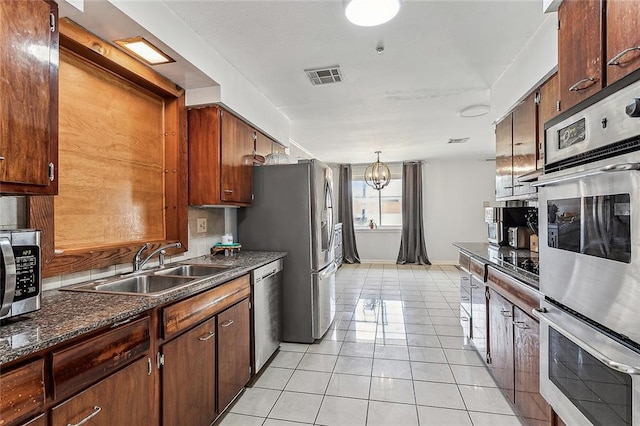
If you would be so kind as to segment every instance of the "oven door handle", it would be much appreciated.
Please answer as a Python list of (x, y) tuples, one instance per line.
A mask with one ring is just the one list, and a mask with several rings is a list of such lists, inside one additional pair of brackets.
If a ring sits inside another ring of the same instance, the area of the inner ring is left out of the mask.
[(0, 256), (2, 256), (4, 265), (4, 276), (1, 282), (3, 289), (2, 300), (0, 300), (0, 318), (8, 314), (11, 308), (14, 296), (16, 283), (16, 270), (15, 259), (10, 241), (6, 238), (0, 238)]
[(567, 182), (587, 177), (589, 177), (606, 173), (630, 171), (640, 170), (640, 163), (620, 163), (602, 167), (600, 168), (587, 170), (564, 175), (563, 176), (553, 177), (546, 179), (542, 175), (537, 182), (530, 183), (532, 186), (537, 187)]
[[(552, 319), (546, 308), (534, 308), (531, 313), (542, 322), (545, 322), (568, 339), (583, 349), (611, 369), (630, 375), (640, 375), (640, 366), (634, 366), (615, 361), (611, 359), (586, 341), (587, 339), (578, 336), (570, 330), (572, 323), (580, 321), (571, 317), (562, 320), (563, 324), (568, 324), (569, 328)], [(589, 327), (591, 326), (579, 324), (583, 327)], [(599, 331), (593, 330), (594, 333), (600, 333)]]

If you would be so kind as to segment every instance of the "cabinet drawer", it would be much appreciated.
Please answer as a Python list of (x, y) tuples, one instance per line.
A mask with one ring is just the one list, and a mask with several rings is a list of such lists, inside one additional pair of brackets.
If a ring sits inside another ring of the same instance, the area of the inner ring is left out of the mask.
[(3, 371), (0, 377), (0, 425), (6, 425), (19, 418), (35, 412), (44, 405), (44, 361), (40, 359), (7, 371)]
[(474, 258), (470, 258), (470, 270), (473, 275), (474, 275), (483, 282), (487, 281), (486, 280), (486, 270), (485, 263)]
[(465, 253), (461, 251), (459, 253), (459, 265), (462, 270), (466, 272), (470, 272), (470, 263), (471, 257)]
[(543, 296), (534, 289), (512, 277), (497, 270), (491, 267), (488, 267), (487, 281), (490, 287), (499, 293), (528, 314), (535, 308), (539, 307)]
[(123, 366), (129, 363), (148, 351), (150, 345), (149, 318), (145, 317), (78, 343), (70, 347), (53, 352), (52, 359), (54, 390), (56, 399), (69, 395), (97, 381)]
[(250, 287), (249, 274), (241, 277), (183, 301), (177, 303), (163, 309), (163, 337), (167, 339), (214, 315), (242, 299), (250, 296)]

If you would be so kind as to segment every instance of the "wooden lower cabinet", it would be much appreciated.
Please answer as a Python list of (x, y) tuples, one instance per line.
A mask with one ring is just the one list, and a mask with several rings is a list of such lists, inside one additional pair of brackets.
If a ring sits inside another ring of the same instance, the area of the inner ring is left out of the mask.
[(499, 387), (510, 401), (514, 402), (514, 361), (513, 338), (513, 304), (492, 289), (490, 289), (489, 307), (490, 351), (490, 362), (489, 367)]
[(251, 376), (250, 341), (250, 321), (249, 300), (245, 299), (217, 315), (218, 361), (218, 408), (220, 412), (231, 402), (249, 380)]
[(148, 358), (142, 358), (132, 364), (115, 373), (61, 404), (53, 408), (51, 415), (51, 426), (63, 426), (79, 424), (90, 426), (135, 425), (145, 425), (152, 424), (152, 414), (149, 397), (151, 377), (148, 372)]
[(28, 421), (21, 426), (47, 426), (47, 423), (46, 418), (44, 414), (42, 414), (37, 417)]
[(549, 425), (553, 418), (553, 410), (540, 393), (539, 374), (540, 357), (539, 359), (540, 335), (539, 322), (534, 319), (515, 306), (513, 315), (514, 333), (513, 342), (514, 356), (515, 403), (522, 418), (530, 425)]
[(44, 405), (45, 398), (44, 377), (44, 362), (41, 358), (22, 366), (3, 371), (0, 375), (0, 425), (4, 426), (13, 422), (27, 415), (37, 413)]
[(483, 360), (486, 360), (490, 345), (488, 337), (487, 316), (487, 310), (486, 287), (485, 283), (474, 274), (472, 274), (470, 287), (471, 295), (471, 317), (472, 327), (471, 334), (473, 344)]
[(216, 344), (215, 333), (216, 327), (215, 316), (207, 321), (162, 346), (164, 361), (162, 368), (162, 424), (166, 426), (175, 425), (205, 426), (211, 424), (216, 417), (215, 396), (215, 360)]

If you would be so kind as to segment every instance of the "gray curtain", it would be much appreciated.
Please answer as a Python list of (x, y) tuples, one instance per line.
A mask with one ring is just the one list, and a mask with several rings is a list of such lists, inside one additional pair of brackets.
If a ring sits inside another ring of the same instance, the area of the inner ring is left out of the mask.
[(353, 221), (352, 202), (352, 173), (350, 164), (342, 164), (338, 166), (339, 168), (339, 182), (338, 195), (339, 199), (338, 214), (338, 222), (342, 222), (343, 226), (342, 230), (343, 234), (343, 261), (346, 263), (360, 263), (359, 255), (357, 251)]
[(426, 249), (423, 224), (422, 169), (422, 162), (405, 162), (403, 165), (402, 188), (402, 224), (401, 243), (397, 261), (397, 264), (405, 264), (409, 263), (430, 265)]

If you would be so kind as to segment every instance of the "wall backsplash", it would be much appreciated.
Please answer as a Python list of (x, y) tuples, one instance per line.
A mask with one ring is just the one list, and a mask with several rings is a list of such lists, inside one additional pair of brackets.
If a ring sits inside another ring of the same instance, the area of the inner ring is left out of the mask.
[[(179, 261), (208, 254), (212, 245), (221, 241), (223, 234), (227, 233), (236, 234), (235, 229), (237, 208), (189, 208), (188, 213), (189, 243), (189, 250), (179, 255), (167, 257), (166, 262), (172, 262)], [(49, 290), (81, 282), (114, 276), (118, 274), (132, 271), (132, 263), (126, 263), (107, 267), (47, 278), (43, 279), (43, 290)], [(27, 226), (26, 209), (26, 197), (0, 197), (0, 228), (22, 228)], [(196, 233), (197, 227), (196, 223), (198, 218), (207, 218), (207, 233)], [(157, 265), (157, 259), (153, 259), (148, 265)]]

